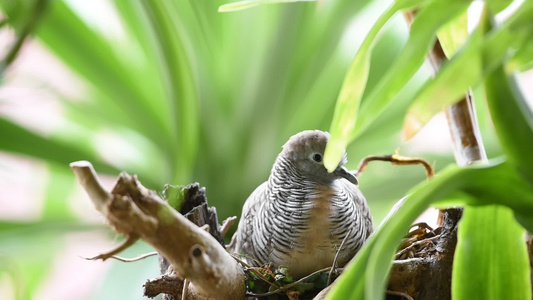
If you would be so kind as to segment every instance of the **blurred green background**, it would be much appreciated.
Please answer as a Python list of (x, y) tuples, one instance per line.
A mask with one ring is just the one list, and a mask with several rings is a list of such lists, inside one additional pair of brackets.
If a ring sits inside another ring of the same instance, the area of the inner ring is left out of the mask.
[[(239, 215), (242, 204), (253, 189), (267, 178), (276, 155), (289, 136), (306, 129), (328, 130), (337, 96), (347, 69), (366, 33), (389, 1), (345, 1), (335, 0), (263, 6), (232, 13), (217, 13), (218, 7), (226, 2), (221, 0), (101, 1), (26, 1), (0, 0), (1, 20), (8, 20), (0, 29), (0, 52), (3, 58), (29, 24), (36, 22), (35, 31), (22, 47), (16, 60), (6, 69), (1, 68), (0, 99), (0, 299), (142, 299), (142, 285), (147, 278), (158, 276), (157, 260), (153, 257), (137, 263), (91, 262), (82, 259), (111, 249), (121, 238), (105, 226), (85, 195), (76, 184), (67, 164), (77, 160), (91, 160), (108, 188), (121, 170), (137, 174), (142, 183), (159, 192), (164, 185), (197, 182), (206, 187), (210, 204), (216, 206), (220, 221), (232, 215)], [(400, 93), (396, 101), (348, 148), (349, 168), (355, 169), (360, 159), (368, 155), (391, 154), (398, 148), (401, 154), (424, 157), (440, 169), (454, 161), (445, 120), (440, 114), (412, 140), (403, 143), (400, 133), (409, 97), (430, 73), (424, 66)], [(425, 177), (422, 167), (398, 167), (375, 162), (360, 179), (360, 186), (369, 202), (377, 225), (393, 204)], [(399, 14), (388, 24), (373, 52), (367, 94), (385, 72), (406, 40), (408, 26)], [(484, 103), (476, 103), (486, 149), (490, 158), (500, 154)], [(120, 255), (130, 257), (152, 251), (146, 244), (140, 242)]]

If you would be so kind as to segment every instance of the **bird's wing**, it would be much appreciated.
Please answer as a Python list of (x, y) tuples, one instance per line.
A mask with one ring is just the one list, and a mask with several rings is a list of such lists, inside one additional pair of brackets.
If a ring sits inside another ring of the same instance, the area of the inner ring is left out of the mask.
[(257, 187), (248, 198), (244, 204), (242, 211), (241, 218), (239, 222), (237, 230), (232, 238), (232, 240), (229, 248), (230, 252), (240, 253), (242, 251), (246, 254), (251, 254), (253, 245), (251, 237), (253, 232), (253, 221), (255, 216), (257, 216), (259, 208), (266, 201), (267, 197), (266, 193), (267, 189), (267, 182), (265, 182)]
[(352, 183), (345, 180), (341, 180), (343, 184), (348, 196), (351, 200), (355, 202), (357, 208), (360, 212), (363, 218), (363, 222), (365, 222), (365, 227), (363, 227), (367, 229), (366, 236), (367, 239), (373, 231), (373, 222), (369, 207), (366, 200), (364, 196), (357, 186)]

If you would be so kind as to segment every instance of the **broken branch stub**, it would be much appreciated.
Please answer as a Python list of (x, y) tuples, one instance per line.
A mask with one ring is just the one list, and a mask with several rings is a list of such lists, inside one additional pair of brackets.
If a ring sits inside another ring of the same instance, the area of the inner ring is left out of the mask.
[(87, 162), (76, 162), (71, 164), (71, 168), (75, 174), (80, 184), (86, 191), (97, 209), (117, 232), (130, 236), (138, 236), (151, 245), (169, 261), (177, 273), (190, 281), (189, 295), (194, 295), (214, 299), (243, 299), (245, 294), (245, 277), (240, 265), (230, 256), (215, 238), (191, 222), (172, 208), (153, 191), (146, 189), (135, 177), (124, 172), (120, 174), (117, 182), (111, 193), (106, 192), (100, 183), (91, 164)]
[(174, 275), (163, 275), (157, 278), (149, 280), (144, 284), (144, 296), (151, 298), (155, 297), (162, 293), (173, 295), (178, 295), (182, 293), (183, 287), (183, 280), (178, 278)]

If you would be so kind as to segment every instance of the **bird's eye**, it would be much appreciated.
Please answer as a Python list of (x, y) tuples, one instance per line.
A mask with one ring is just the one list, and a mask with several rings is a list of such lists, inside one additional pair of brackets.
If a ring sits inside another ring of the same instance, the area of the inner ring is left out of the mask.
[(312, 153), (312, 158), (315, 162), (320, 163), (322, 162), (322, 155), (318, 153), (314, 153), (313, 155)]

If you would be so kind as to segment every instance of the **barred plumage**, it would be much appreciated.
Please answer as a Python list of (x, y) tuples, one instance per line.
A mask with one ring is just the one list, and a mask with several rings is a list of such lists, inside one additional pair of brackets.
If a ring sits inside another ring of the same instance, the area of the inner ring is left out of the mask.
[(270, 263), (274, 266), (284, 265), (289, 267), (292, 276), (299, 278), (325, 267), (331, 266), (338, 248), (348, 232), (350, 233), (338, 257), (338, 266), (346, 264), (356, 253), (373, 230), (372, 219), (365, 198), (356, 186), (357, 179), (345, 169), (346, 154), (335, 172), (329, 173), (322, 164), (322, 159), (329, 134), (318, 130), (297, 133), (284, 145), (273, 166), (269, 179), (258, 187), (245, 202), (237, 231), (232, 239), (232, 251), (242, 252), (260, 264)]

